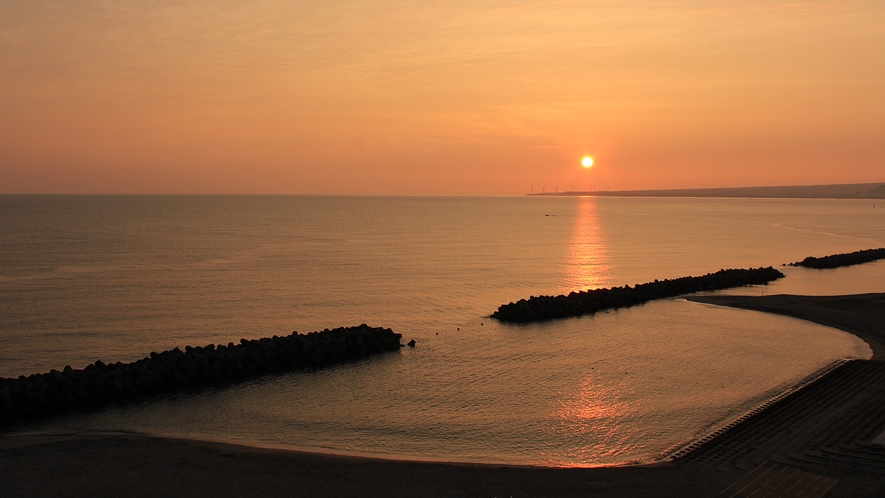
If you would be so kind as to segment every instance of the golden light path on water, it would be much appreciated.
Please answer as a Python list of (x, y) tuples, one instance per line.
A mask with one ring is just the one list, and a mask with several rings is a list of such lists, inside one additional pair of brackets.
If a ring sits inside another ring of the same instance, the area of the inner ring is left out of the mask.
[[(630, 452), (631, 447), (629, 443), (635, 436), (623, 421), (637, 409), (623, 399), (622, 392), (631, 388), (624, 382), (614, 385), (608, 385), (590, 370), (573, 392), (563, 392), (557, 408), (551, 418), (559, 423), (551, 427), (552, 439), (571, 440), (567, 454), (552, 455), (550, 460), (537, 462), (541, 464), (561, 466), (570, 462), (604, 461)], [(609, 285), (610, 268), (605, 237), (598, 217), (596, 198), (582, 197), (578, 201), (564, 268), (563, 293), (599, 288)]]
[(591, 289), (607, 286), (611, 268), (608, 263), (608, 254), (605, 238), (598, 219), (596, 199), (588, 197), (581, 197), (576, 210), (575, 222), (569, 242), (565, 268), (565, 277), (561, 291), (566, 294), (573, 291)]
[(574, 462), (606, 461), (629, 453), (631, 449), (630, 441), (634, 435), (622, 421), (637, 409), (622, 399), (622, 392), (630, 387), (625, 382), (609, 387), (592, 373), (584, 378), (577, 391), (570, 396), (561, 398), (559, 409), (554, 413), (552, 418), (560, 423), (552, 428), (553, 436), (558, 439), (573, 441), (565, 455), (561, 453), (540, 464), (563, 466), (575, 466)]

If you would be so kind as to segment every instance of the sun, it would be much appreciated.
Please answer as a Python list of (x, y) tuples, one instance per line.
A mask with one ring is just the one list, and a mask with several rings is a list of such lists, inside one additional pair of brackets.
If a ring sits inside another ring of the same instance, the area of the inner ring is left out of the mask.
[(594, 162), (593, 158), (589, 156), (585, 156), (581, 161), (581, 163), (585, 168), (589, 168), (593, 166)]

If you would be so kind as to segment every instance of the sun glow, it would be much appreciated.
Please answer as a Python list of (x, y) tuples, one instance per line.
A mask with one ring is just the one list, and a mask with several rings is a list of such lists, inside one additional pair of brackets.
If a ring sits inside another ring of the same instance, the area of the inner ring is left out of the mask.
[(586, 156), (581, 160), (581, 164), (586, 168), (590, 168), (594, 163), (594, 161), (592, 157)]

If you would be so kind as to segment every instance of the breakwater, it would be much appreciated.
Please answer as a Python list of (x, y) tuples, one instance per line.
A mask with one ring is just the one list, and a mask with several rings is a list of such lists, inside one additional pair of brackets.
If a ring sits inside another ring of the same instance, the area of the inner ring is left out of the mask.
[(604, 310), (633, 306), (657, 299), (672, 297), (702, 291), (709, 291), (741, 286), (763, 284), (784, 277), (784, 274), (772, 267), (753, 269), (723, 269), (717, 272), (695, 277), (689, 276), (671, 280), (655, 281), (636, 285), (571, 292), (567, 295), (551, 296), (535, 296), (500, 306), (491, 316), (503, 322), (523, 323), (591, 314)]
[(810, 256), (799, 262), (790, 263), (790, 266), (798, 266), (817, 269), (829, 269), (871, 262), (876, 260), (885, 259), (885, 248), (879, 248), (856, 251), (851, 253), (842, 253), (818, 258)]
[(0, 426), (70, 410), (89, 408), (151, 394), (166, 393), (209, 384), (235, 383), (267, 374), (284, 372), (302, 368), (317, 368), (399, 349), (401, 336), (390, 329), (370, 327), (364, 324), (357, 327), (338, 328), (305, 334), (295, 332), (287, 336), (253, 340), (241, 339), (239, 344), (198, 347), (187, 346), (184, 351), (178, 348), (160, 353), (152, 352), (148, 357), (134, 362), (106, 364), (99, 360), (78, 371), (67, 366), (62, 370), (13, 378), (0, 378)]

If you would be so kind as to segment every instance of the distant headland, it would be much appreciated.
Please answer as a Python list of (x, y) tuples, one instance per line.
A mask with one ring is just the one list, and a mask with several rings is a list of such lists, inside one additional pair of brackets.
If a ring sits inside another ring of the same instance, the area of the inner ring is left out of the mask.
[(526, 195), (533, 196), (605, 196), (628, 197), (732, 197), (755, 198), (819, 198), (842, 199), (852, 198), (863, 199), (885, 199), (885, 183), (862, 183), (860, 184), (847, 184), (788, 186), (741, 187), (723, 188), (669, 189), (662, 190), (578, 191), (531, 193)]

